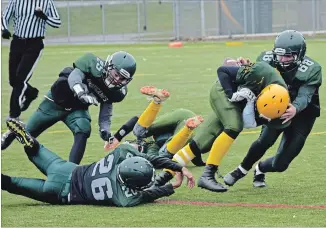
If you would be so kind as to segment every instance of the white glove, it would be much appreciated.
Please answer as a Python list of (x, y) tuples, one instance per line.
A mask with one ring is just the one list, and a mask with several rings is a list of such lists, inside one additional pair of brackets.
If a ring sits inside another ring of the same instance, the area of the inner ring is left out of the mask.
[(78, 98), (82, 103), (92, 105), (98, 106), (99, 104), (99, 103), (95, 97), (90, 95), (91, 94), (84, 93), (86, 92), (82, 92), (78, 94)]
[(73, 87), (73, 90), (77, 96), (80, 101), (85, 104), (93, 105), (98, 106), (99, 104), (99, 103), (96, 98), (96, 97), (90, 94), (86, 91), (84, 90), (83, 85), (79, 84), (75, 84)]
[(248, 101), (252, 101), (256, 100), (256, 96), (255, 95), (250, 89), (246, 88), (242, 88), (240, 89), (232, 95), (231, 99), (228, 100), (232, 102), (237, 102), (241, 101), (245, 99)]

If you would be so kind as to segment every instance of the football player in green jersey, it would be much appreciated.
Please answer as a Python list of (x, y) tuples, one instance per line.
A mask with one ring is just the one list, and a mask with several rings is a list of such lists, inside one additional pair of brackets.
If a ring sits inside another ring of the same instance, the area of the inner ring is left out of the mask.
[[(2, 174), (1, 181), (2, 190), (8, 191), (10, 193), (27, 197), (36, 200), (53, 204), (61, 204), (65, 205), (74, 204), (84, 204), (128, 207), (151, 202), (159, 198), (170, 195), (174, 193), (174, 189), (180, 186), (185, 175), (187, 178), (187, 184), (191, 189), (194, 185), (194, 180), (193, 176), (186, 168), (167, 158), (148, 155), (141, 153), (131, 144), (122, 144), (99, 161), (88, 165), (79, 166), (76, 164), (64, 160), (43, 146), (24, 129), (23, 123), (15, 119), (8, 119), (7, 124), (8, 128), (12, 131), (18, 141), (22, 143), (29, 159), (43, 174), (47, 176), (46, 180), (40, 179), (16, 177), (12, 177)], [(155, 168), (157, 169), (168, 168), (178, 172), (177, 182), (158, 187), (153, 185), (155, 177)]]
[(243, 178), (252, 167), (276, 141), (282, 132), (283, 135), (276, 155), (258, 163), (254, 170), (254, 178), (253, 183), (254, 187), (265, 187), (265, 173), (270, 172), (284, 172), (296, 156), (300, 153), (311, 130), (315, 122), (316, 118), (320, 116), (320, 106), (318, 90), (322, 82), (322, 68), (316, 61), (306, 56), (306, 44), (305, 39), (301, 33), (293, 30), (287, 30), (282, 32), (276, 37), (273, 50), (262, 53), (257, 59), (257, 61), (264, 61), (276, 68), (284, 79), (288, 86), (291, 99), (291, 103), (286, 111), (281, 118), (284, 123), (291, 121), (290, 125), (283, 129), (277, 129), (264, 125), (262, 128), (260, 136), (251, 146), (246, 156), (238, 167), (224, 177), (224, 182), (228, 185), (233, 186), (239, 179)]
[[(99, 119), (99, 129), (101, 138), (105, 141), (110, 141), (112, 138), (110, 130), (113, 103), (122, 101), (127, 94), (127, 84), (131, 81), (136, 70), (136, 61), (133, 56), (124, 51), (120, 51), (108, 56), (106, 61), (92, 54), (86, 54), (74, 62), (72, 67), (66, 67), (60, 72), (59, 77), (52, 86), (50, 91), (45, 96), (45, 98), (29, 119), (26, 126), (27, 131), (34, 137), (38, 137), (41, 133), (59, 121), (63, 121), (72, 132), (74, 136), (74, 142), (70, 154), (69, 161), (79, 164), (83, 156), (85, 149), (87, 140), (91, 132), (91, 118), (88, 111), (89, 105), (96, 105), (100, 104)], [(2, 135), (1, 146), (2, 150), (8, 147), (14, 139), (14, 134), (8, 131)]]

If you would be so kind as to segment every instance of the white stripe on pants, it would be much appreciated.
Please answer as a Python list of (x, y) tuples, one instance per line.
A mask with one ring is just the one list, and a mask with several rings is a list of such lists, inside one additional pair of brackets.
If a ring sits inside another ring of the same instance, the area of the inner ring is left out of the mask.
[(31, 69), (28, 74), (25, 80), (24, 81), (24, 86), (22, 90), (18, 100), (19, 102), (19, 106), (22, 107), (24, 100), (24, 94), (27, 88), (27, 83), (31, 77), (34, 70), (42, 54), (43, 50), (44, 49), (42, 49), (39, 54)]

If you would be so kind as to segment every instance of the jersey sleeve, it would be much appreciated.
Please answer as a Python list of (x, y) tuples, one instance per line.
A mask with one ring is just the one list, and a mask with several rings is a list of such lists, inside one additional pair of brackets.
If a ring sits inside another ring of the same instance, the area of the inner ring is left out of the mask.
[(76, 60), (73, 64), (74, 68), (77, 68), (87, 75), (91, 75), (95, 77), (101, 77), (104, 65), (104, 61), (92, 54), (88, 53)]
[(321, 66), (318, 65), (312, 69), (308, 76), (302, 78), (307, 78), (304, 84), (299, 87), (298, 93), (296, 97), (292, 103), (296, 109), (298, 113), (305, 109), (309, 104), (311, 101), (314, 94), (322, 82), (322, 75)]
[(137, 205), (152, 202), (157, 199), (168, 196), (172, 195), (174, 192), (174, 190), (172, 184), (167, 184), (167, 185), (156, 187), (155, 187), (141, 191), (139, 191), (132, 197), (128, 198), (128, 200), (123, 204), (120, 206), (129, 207), (135, 206)]
[(164, 168), (172, 170), (177, 172), (181, 172), (182, 168), (183, 168), (179, 163), (175, 162), (170, 159), (166, 157), (157, 156), (153, 155), (141, 154), (144, 158), (148, 160), (153, 164), (154, 168), (158, 169), (162, 169)]
[(217, 71), (218, 79), (222, 87), (228, 98), (231, 98), (233, 94), (236, 90), (236, 86), (234, 83), (239, 67), (229, 66), (222, 66), (217, 69)]
[(273, 59), (273, 52), (271, 51), (264, 51), (257, 57), (256, 62), (258, 62), (263, 61), (268, 63), (271, 64)]

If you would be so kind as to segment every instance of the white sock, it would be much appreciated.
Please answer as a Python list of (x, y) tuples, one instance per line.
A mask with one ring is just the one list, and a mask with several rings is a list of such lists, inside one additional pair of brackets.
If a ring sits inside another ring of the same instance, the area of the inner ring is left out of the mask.
[(248, 171), (244, 169), (240, 164), (238, 167), (242, 173), (246, 175), (248, 172)]
[(264, 173), (260, 171), (259, 167), (259, 163), (258, 163), (255, 168), (256, 172), (256, 175), (264, 174)]

